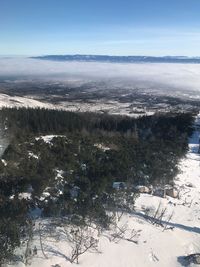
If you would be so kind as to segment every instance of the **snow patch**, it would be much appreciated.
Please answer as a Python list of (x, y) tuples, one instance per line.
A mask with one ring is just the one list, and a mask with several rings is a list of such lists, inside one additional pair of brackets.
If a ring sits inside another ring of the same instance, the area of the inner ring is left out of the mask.
[(65, 137), (67, 136), (61, 135), (47, 135), (43, 136), (37, 137), (35, 139), (36, 141), (41, 140), (43, 140), (45, 143), (50, 144), (51, 144), (51, 142), (53, 138)]
[(24, 199), (27, 200), (31, 200), (32, 198), (32, 194), (27, 192), (22, 192), (21, 194), (20, 192), (18, 196), (20, 200)]

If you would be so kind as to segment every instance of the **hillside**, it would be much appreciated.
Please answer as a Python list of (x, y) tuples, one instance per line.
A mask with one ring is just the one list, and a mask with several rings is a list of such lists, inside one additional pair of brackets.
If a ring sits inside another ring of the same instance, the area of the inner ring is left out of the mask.
[[(180, 190), (179, 198), (175, 199), (170, 197), (162, 198), (142, 193), (136, 202), (136, 210), (131, 214), (123, 214), (115, 226), (111, 227), (110, 230), (102, 232), (99, 240), (98, 251), (85, 253), (80, 259), (80, 266), (84, 267), (111, 266), (125, 266), (130, 267), (134, 265), (139, 267), (150, 266), (176, 267), (181, 266), (189, 266), (187, 262), (184, 260), (184, 256), (194, 253), (199, 253), (200, 232), (199, 227), (199, 203), (200, 199), (199, 186), (200, 173), (199, 169), (200, 157), (198, 153), (200, 128), (197, 126), (195, 131), (189, 141), (189, 150), (185, 158), (182, 159), (179, 164), (181, 171), (177, 176), (175, 180), (176, 185)], [(32, 243), (38, 247), (38, 255), (30, 260), (30, 266), (34, 267), (39, 266), (72, 266), (68, 259), (68, 255), (70, 255), (70, 243), (66, 243), (64, 233), (59, 226), (51, 228), (51, 221), (44, 219), (36, 219), (35, 230), (40, 222), (43, 227), (53, 231), (50, 236), (47, 232), (43, 239), (43, 243), (46, 259), (42, 253), (38, 242), (37, 229)], [(152, 217), (159, 205), (167, 210), (159, 224), (151, 222)], [(119, 232), (124, 229), (123, 235), (119, 236), (113, 235)], [(198, 115), (195, 125), (199, 125), (200, 119)], [(54, 234), (60, 241), (54, 239)], [(147, 217), (146, 210), (150, 210)], [(130, 242), (130, 236), (134, 236)], [(24, 266), (22, 263), (17, 266)]]
[[(182, 188), (182, 177), (179, 185), (176, 179), (181, 167), (180, 160), (184, 158), (188, 150), (188, 140), (194, 131), (193, 138), (196, 147), (199, 132), (195, 131), (193, 126), (195, 113), (158, 113), (152, 116), (140, 117), (136, 119), (125, 116), (121, 116), (93, 113), (78, 113), (54, 110), (22, 108), (4, 108), (0, 111), (1, 133), (4, 141), (0, 166), (1, 171), (0, 180), (0, 211), (2, 216), (0, 220), (1, 244), (0, 258), (2, 263), (10, 261), (34, 264), (40, 260), (42, 251), (43, 258), (56, 259), (59, 254), (69, 264), (84, 259), (88, 252), (93, 251), (95, 258), (102, 250), (102, 261), (106, 260), (103, 252), (106, 247), (115, 254), (124, 242), (128, 250), (133, 246), (140, 247), (141, 237), (148, 239), (149, 233), (162, 231), (164, 236), (173, 230), (175, 234), (176, 215), (172, 213), (172, 207), (177, 204), (177, 216), (181, 209), (195, 204), (187, 199), (183, 203), (182, 192), (186, 198), (187, 189)], [(189, 189), (195, 185), (185, 184)], [(82, 263), (87, 265), (89, 258)], [(169, 195), (174, 197), (171, 201)]]

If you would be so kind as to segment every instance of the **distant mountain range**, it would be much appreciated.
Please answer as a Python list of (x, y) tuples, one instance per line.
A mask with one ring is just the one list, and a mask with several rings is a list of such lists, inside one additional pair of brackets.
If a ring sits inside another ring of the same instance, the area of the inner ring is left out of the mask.
[(200, 64), (200, 57), (195, 57), (175, 56), (154, 57), (152, 56), (118, 56), (98, 55), (47, 55), (43, 56), (32, 57), (30, 58), (37, 59), (45, 60), (58, 61), (77, 61), (82, 62), (80, 61), (87, 62), (101, 62), (122, 63), (193, 63)]

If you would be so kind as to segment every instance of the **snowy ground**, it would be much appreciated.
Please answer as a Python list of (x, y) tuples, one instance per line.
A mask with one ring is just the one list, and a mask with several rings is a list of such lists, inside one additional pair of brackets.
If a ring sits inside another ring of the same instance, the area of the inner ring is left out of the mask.
[(0, 108), (7, 107), (12, 108), (16, 107), (18, 108), (22, 107), (31, 108), (40, 108), (53, 109), (69, 111), (78, 112), (100, 112), (98, 113), (106, 112), (117, 115), (127, 115), (131, 117), (135, 117), (136, 118), (145, 115), (152, 115), (156, 112), (153, 110), (145, 110), (140, 114), (136, 111), (134, 113), (130, 107), (130, 103), (120, 103), (117, 101), (111, 101), (103, 99), (104, 100), (96, 100), (90, 103), (77, 101), (68, 101), (60, 102), (56, 104), (52, 104), (49, 102), (45, 102), (39, 99), (35, 96), (34, 97), (30, 96), (29, 97), (11, 96), (4, 94), (0, 94)]
[[(182, 257), (192, 253), (200, 253), (200, 212), (199, 208), (200, 200), (200, 154), (198, 154), (200, 127), (200, 113), (196, 121), (196, 130), (189, 142), (189, 150), (185, 158), (181, 160), (180, 165), (181, 172), (176, 179), (176, 187), (180, 190), (179, 199), (169, 198), (171, 197), (162, 198), (142, 193), (136, 202), (136, 211), (132, 214), (124, 214), (118, 223), (118, 227), (126, 230), (122, 239), (113, 239), (113, 234), (120, 229), (113, 228), (109, 231), (102, 233), (99, 240), (98, 253), (93, 251), (88, 252), (81, 256), (79, 265), (82, 267), (149, 267), (153, 266), (166, 267), (171, 267), (186, 266)], [(38, 232), (36, 231), (31, 247), (37, 246), (38, 250), (38, 255), (32, 258), (29, 262), (31, 267), (52, 267), (58, 264), (62, 267), (72, 266), (69, 260), (71, 250), (69, 242), (65, 242), (65, 236), (59, 235), (54, 236), (56, 232), (60, 233), (61, 228), (54, 226), (42, 241), (47, 259), (44, 256), (41, 251)], [(166, 209), (165, 213), (161, 221), (163, 227), (151, 223), (150, 220), (160, 204), (160, 209)], [(37, 218), (35, 228), (39, 229), (39, 222), (42, 222), (43, 227), (49, 223)], [(13, 266), (25, 266), (21, 262)], [(135, 235), (131, 242), (129, 240), (134, 232)]]
[(33, 99), (25, 97), (14, 96), (10, 96), (6, 94), (0, 94), (0, 108), (5, 107), (10, 107), (8, 108), (17, 107), (21, 107), (44, 108), (54, 109), (55, 108), (54, 105), (52, 105), (48, 103), (44, 103), (40, 101)]

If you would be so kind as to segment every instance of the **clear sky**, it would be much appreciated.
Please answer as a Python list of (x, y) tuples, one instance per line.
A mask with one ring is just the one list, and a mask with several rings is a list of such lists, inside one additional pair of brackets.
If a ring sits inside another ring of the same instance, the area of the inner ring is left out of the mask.
[(0, 55), (26, 55), (61, 54), (99, 54), (122, 55), (175, 55), (200, 56), (200, 0), (0, 0)]

